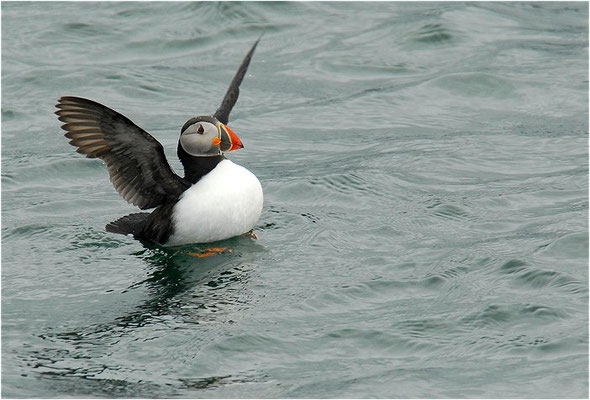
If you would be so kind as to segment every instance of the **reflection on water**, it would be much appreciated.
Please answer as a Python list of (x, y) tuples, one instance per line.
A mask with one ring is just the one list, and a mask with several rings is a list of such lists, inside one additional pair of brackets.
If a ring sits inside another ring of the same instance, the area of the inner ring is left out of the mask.
[[(111, 322), (86, 326), (66, 332), (51, 330), (37, 336), (43, 341), (42, 348), (29, 351), (24, 358), (38, 376), (55, 381), (50, 386), (59, 387), (59, 391), (80, 395), (102, 395), (110, 397), (135, 396), (149, 397), (170, 395), (179, 389), (203, 389), (218, 385), (230, 379), (231, 375), (196, 378), (175, 378), (175, 387), (144, 382), (133, 383), (124, 380), (104, 378), (111, 372), (121, 372), (121, 367), (99, 362), (112, 354), (114, 346), (134, 335), (134, 331), (154, 325), (159, 327), (155, 330), (162, 335), (167, 335), (167, 330), (195, 328), (195, 335), (199, 334), (198, 325), (215, 320), (215, 312), (230, 307), (246, 310), (249, 305), (243, 299), (243, 292), (248, 290), (250, 269), (247, 262), (256, 259), (256, 253), (263, 251), (263, 246), (244, 236), (208, 245), (192, 245), (174, 248), (149, 246), (131, 255), (144, 261), (147, 278), (130, 285), (122, 294), (145, 289), (147, 298), (132, 311), (115, 317)], [(213, 246), (226, 246), (232, 251), (200, 259), (193, 255)], [(86, 381), (83, 386), (66, 378), (77, 378)], [(141, 371), (142, 365), (136, 365)]]

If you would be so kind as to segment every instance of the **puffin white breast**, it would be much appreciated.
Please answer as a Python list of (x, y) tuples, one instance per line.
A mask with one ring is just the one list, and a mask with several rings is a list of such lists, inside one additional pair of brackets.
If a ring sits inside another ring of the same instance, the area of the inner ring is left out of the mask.
[(262, 211), (263, 195), (261, 184), (254, 174), (245, 168), (226, 159), (222, 161), (210, 172), (184, 192), (175, 206), (172, 214), (173, 232), (166, 245), (179, 245), (193, 243), (205, 243), (225, 239), (248, 232), (254, 227)]

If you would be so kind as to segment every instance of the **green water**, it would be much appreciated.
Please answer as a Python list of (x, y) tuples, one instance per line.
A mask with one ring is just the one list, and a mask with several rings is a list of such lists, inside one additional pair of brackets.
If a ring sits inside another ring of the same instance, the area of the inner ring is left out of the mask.
[[(588, 397), (588, 3), (18, 3), (2, 2), (2, 397)], [(67, 142), (53, 111), (59, 95), (86, 96), (122, 112), (161, 141), (173, 168), (180, 168), (175, 152), (180, 127), (188, 118), (216, 110), (243, 55), (264, 31), (229, 124), (244, 142), (244, 149), (231, 154), (231, 159), (256, 173), (265, 192), (264, 210), (256, 229), (259, 239), (235, 238), (221, 243), (234, 251), (202, 260), (189, 254), (205, 248), (199, 244), (170, 250), (147, 248), (137, 241), (105, 232), (104, 224), (135, 210), (115, 193), (102, 162), (81, 157)]]

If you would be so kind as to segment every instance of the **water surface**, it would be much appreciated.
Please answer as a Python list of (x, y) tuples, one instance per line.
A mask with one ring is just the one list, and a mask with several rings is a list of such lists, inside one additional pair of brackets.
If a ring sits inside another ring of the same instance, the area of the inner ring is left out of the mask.
[[(2, 8), (2, 396), (10, 397), (588, 397), (588, 3), (110, 3), (2, 3)], [(246, 50), (264, 32), (229, 123), (246, 145), (230, 157), (258, 175), (265, 192), (265, 207), (256, 229), (259, 239), (235, 238), (221, 243), (234, 251), (204, 259), (190, 255), (206, 247), (199, 245), (163, 250), (103, 231), (105, 223), (135, 210), (115, 193), (102, 162), (84, 158), (68, 145), (53, 114), (56, 99), (63, 94), (92, 98), (123, 113), (162, 142), (172, 166), (180, 169), (175, 150), (180, 127), (189, 117), (214, 112)]]

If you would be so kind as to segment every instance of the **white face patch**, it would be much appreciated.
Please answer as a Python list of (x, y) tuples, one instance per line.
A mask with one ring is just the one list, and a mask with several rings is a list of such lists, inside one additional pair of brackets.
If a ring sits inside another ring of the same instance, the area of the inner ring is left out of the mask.
[(208, 122), (201, 121), (193, 124), (186, 128), (182, 133), (180, 137), (180, 143), (183, 149), (189, 154), (193, 156), (205, 156), (220, 154), (219, 145), (213, 144), (215, 138), (220, 136), (217, 126)]

